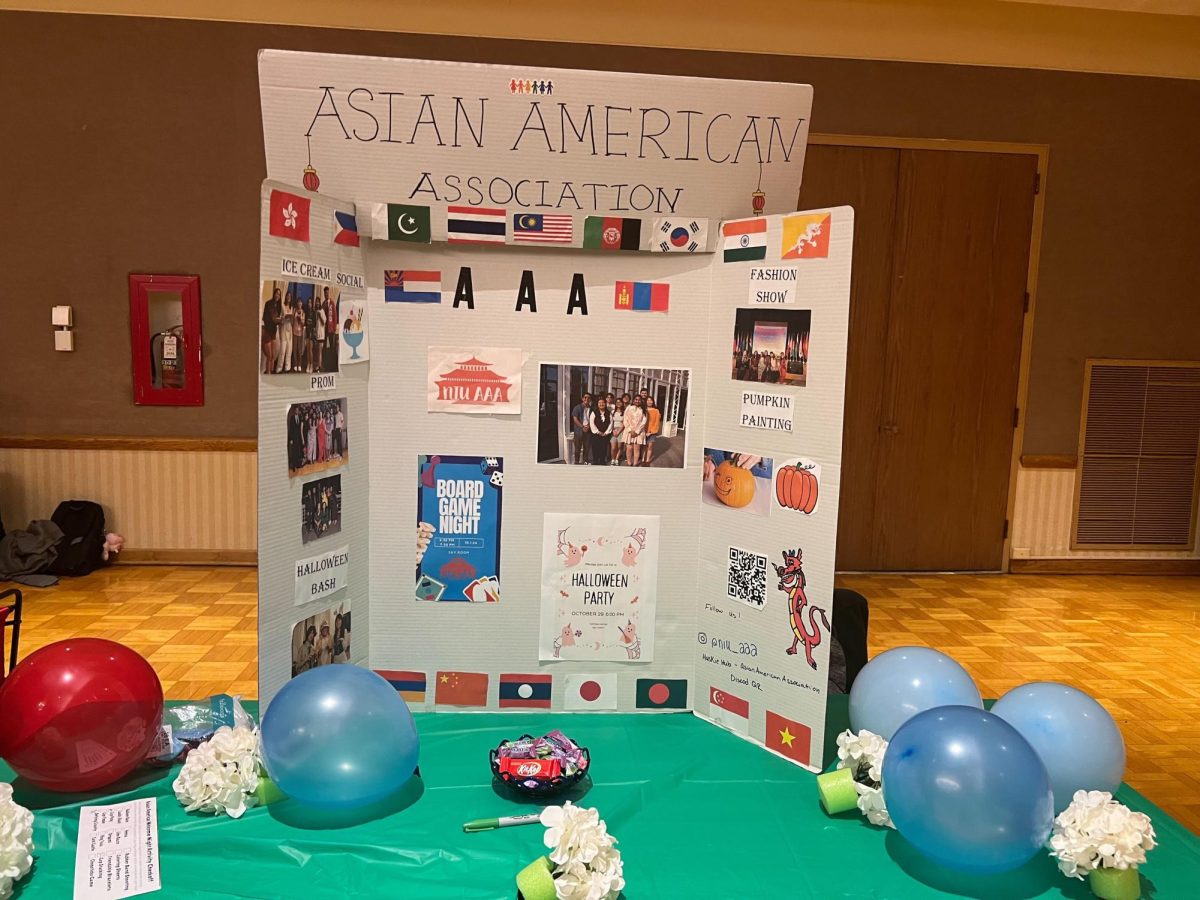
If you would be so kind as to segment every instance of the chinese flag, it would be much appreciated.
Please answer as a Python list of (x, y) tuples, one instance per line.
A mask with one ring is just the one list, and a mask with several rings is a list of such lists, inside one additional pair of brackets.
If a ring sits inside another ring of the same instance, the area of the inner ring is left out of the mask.
[(809, 727), (768, 710), (765, 719), (765, 746), (796, 762), (807, 765), (810, 759), (811, 732)]
[(483, 673), (440, 671), (436, 675), (435, 700), (436, 705), (463, 706), (487, 706), (488, 675)]
[(304, 242), (310, 241), (309, 232), (310, 199), (281, 190), (272, 190), (270, 195), (269, 228), (270, 235)]

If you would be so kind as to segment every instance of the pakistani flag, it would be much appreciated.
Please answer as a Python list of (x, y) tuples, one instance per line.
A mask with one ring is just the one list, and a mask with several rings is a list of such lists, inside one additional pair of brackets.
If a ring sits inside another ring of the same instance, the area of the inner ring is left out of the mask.
[(378, 239), (429, 244), (431, 240), (430, 209), (426, 206), (387, 203), (389, 204), (374, 204), (372, 208), (372, 237)]

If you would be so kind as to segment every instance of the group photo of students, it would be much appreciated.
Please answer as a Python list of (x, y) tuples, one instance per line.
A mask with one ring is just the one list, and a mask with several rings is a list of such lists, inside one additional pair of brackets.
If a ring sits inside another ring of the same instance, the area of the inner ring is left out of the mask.
[(539, 430), (539, 461), (591, 466), (683, 468), (685, 435), (678, 425), (683, 419), (681, 411), (685, 405), (689, 373), (683, 370), (542, 365), (542, 426)]
[(287, 422), (288, 466), (289, 478), (337, 467), (349, 460), (347, 417), (347, 399), (335, 399), (292, 404), (289, 408)]
[(308, 543), (321, 537), (341, 532), (342, 502), (341, 474), (318, 479), (303, 485), (302, 492), (302, 543)]
[(293, 628), (292, 643), (292, 677), (327, 664), (350, 662), (351, 613), (339, 605), (298, 622)]
[(734, 380), (772, 384), (803, 386), (807, 382), (810, 336), (811, 310), (737, 309), (733, 339), (731, 376)]
[(316, 373), (336, 372), (339, 368), (339, 291), (335, 288), (300, 282), (266, 281), (263, 285), (261, 324), (261, 347), (260, 370), (263, 374)]

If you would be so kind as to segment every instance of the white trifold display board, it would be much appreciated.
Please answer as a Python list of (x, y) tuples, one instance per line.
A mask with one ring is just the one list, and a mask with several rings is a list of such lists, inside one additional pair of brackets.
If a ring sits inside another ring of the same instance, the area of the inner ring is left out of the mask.
[[(789, 216), (799, 187), (811, 100), (809, 86), (263, 51), (260, 69), (268, 175), (262, 194), (262, 279), (319, 302), (326, 285), (355, 310), (365, 353), (325, 376), (259, 370), (260, 697), (265, 704), (295, 672), (332, 660), (365, 664), (392, 680), (415, 710), (539, 710), (694, 711), (803, 765), (820, 765), (830, 636), (853, 218), (847, 207)], [(662, 421), (655, 465), (581, 464), (571, 417), (583, 391), (620, 394), (643, 386), (658, 403)], [(297, 422), (312, 409), (337, 426), (339, 405), (302, 406), (345, 397), (345, 436), (312, 453)], [(340, 475), (334, 514), (306, 506), (304, 485)], [(504, 224), (488, 246), (460, 242), (462, 221)], [(273, 331), (269, 285), (257, 287), (264, 359)], [(536, 218), (537, 230), (570, 236), (532, 242), (516, 233)], [(417, 215), (388, 232), (389, 202)], [(320, 631), (340, 611), (334, 634)], [(338, 326), (352, 325), (343, 304)]]

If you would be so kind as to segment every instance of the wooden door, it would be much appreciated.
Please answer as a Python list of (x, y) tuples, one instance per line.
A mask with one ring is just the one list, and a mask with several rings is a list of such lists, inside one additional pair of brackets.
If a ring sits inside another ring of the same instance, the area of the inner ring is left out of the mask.
[(839, 570), (987, 570), (1001, 567), (1037, 158), (1027, 155), (928, 150), (900, 150), (816, 145), (809, 149), (800, 208), (849, 203), (856, 208), (855, 262), (851, 306), (838, 559)]

